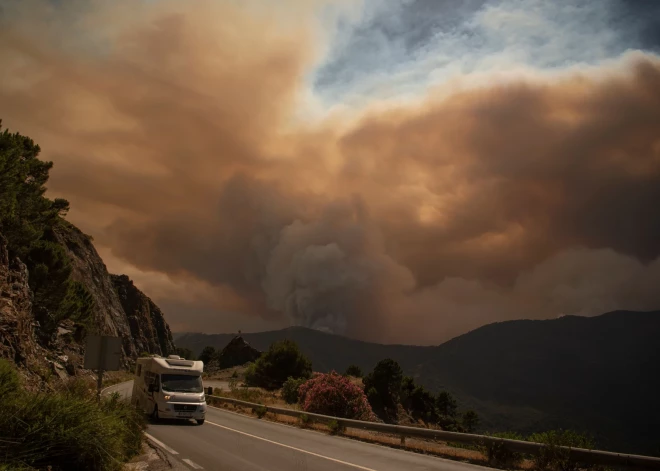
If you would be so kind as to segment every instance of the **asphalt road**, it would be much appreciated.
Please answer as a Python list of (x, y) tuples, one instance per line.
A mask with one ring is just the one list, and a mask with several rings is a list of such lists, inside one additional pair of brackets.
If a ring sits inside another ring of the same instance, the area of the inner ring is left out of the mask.
[(105, 388), (101, 391), (101, 395), (108, 396), (115, 392), (119, 393), (121, 398), (125, 398), (127, 399), (131, 397), (133, 385), (133, 380), (121, 383), (111, 386)]
[[(266, 421), (214, 408), (208, 408), (205, 424), (198, 426), (194, 422), (164, 421), (150, 424), (147, 431), (148, 437), (178, 461), (184, 462), (191, 469), (234, 471), (301, 471), (358, 470), (399, 471), (406, 470), (417, 471), (426, 470), (469, 471), (488, 470), (484, 467), (461, 463), (366, 443), (318, 432)], [(132, 389), (132, 382), (112, 386), (105, 390), (104, 395), (116, 391), (128, 398)]]

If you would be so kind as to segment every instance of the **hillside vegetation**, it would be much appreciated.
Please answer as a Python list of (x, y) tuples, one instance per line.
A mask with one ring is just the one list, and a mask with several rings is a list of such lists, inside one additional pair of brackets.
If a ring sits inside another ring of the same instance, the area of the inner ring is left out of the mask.
[[(380, 360), (389, 358), (400, 364), (403, 374), (435, 395), (443, 391), (450, 393), (463, 410), (475, 410), (481, 419), (480, 430), (494, 432), (515, 432), (526, 434), (561, 428), (587, 432), (594, 436), (599, 447), (619, 451), (660, 455), (660, 403), (657, 399), (660, 383), (657, 371), (660, 360), (660, 312), (639, 312), (618, 311), (591, 318), (570, 316), (544, 321), (510, 321), (485, 326), (436, 347), (424, 347), (373, 344), (300, 327), (275, 331), (241, 335), (256, 348), (264, 351), (274, 341), (288, 338), (295, 341), (312, 362), (316, 372), (344, 371), (352, 365), (368, 373)], [(198, 354), (207, 344), (221, 349), (233, 336), (185, 333), (175, 335), (177, 344)]]
[(61, 385), (58, 390), (48, 393), (30, 393), (22, 389), (16, 368), (7, 361), (0, 359), (0, 428), (2, 435), (0, 442), (0, 470), (24, 470), (49, 469), (53, 471), (65, 471), (81, 469), (102, 471), (122, 469), (122, 464), (141, 450), (145, 418), (126, 402), (119, 401), (117, 397), (103, 399), (101, 403), (97, 403), (93, 385), (82, 379), (71, 380)]
[(0, 233), (6, 238), (10, 259), (17, 257), (26, 264), (29, 275), (29, 283), (32, 293), (32, 313), (39, 325), (38, 333), (41, 341), (46, 344), (51, 340), (60, 321), (70, 319), (90, 328), (93, 303), (90, 293), (83, 284), (72, 279), (72, 266), (64, 248), (57, 240), (56, 231), (71, 229), (63, 217), (69, 209), (69, 202), (60, 198), (52, 200), (45, 196), (46, 186), (53, 163), (39, 160), (40, 147), (30, 138), (6, 130), (0, 134)]

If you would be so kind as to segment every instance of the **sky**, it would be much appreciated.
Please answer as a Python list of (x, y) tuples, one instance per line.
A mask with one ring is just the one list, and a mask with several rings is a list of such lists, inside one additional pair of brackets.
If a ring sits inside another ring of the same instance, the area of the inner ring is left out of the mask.
[(0, 0), (0, 117), (3, 127), (32, 137), (42, 148), (41, 158), (54, 161), (48, 194), (71, 201), (68, 219), (89, 234), (111, 273), (125, 273), (162, 308), (173, 331), (212, 332), (258, 331), (300, 325), (370, 341), (434, 345), (489, 323), (515, 319), (551, 319), (566, 315), (592, 316), (616, 309), (660, 310), (660, 19), (660, 2), (637, 0), (295, 0), (90, 0)]

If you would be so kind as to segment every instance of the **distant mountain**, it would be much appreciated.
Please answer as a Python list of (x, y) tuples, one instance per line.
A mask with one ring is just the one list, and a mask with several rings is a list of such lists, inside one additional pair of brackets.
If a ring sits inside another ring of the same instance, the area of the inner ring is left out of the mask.
[[(311, 359), (315, 371), (327, 372), (333, 369), (343, 373), (349, 365), (355, 364), (361, 367), (363, 371), (372, 369), (378, 361), (389, 356), (398, 360), (403, 368), (413, 368), (429, 358), (436, 347), (425, 347), (402, 345), (385, 345), (365, 342), (303, 327), (291, 327), (281, 330), (253, 333), (242, 333), (241, 335), (252, 347), (264, 352), (273, 342), (285, 339), (293, 340), (298, 344), (304, 354)], [(213, 346), (216, 350), (224, 348), (237, 334), (172, 333), (177, 346), (190, 349), (196, 357), (205, 346)]]
[(525, 432), (558, 427), (583, 429), (592, 431), (602, 446), (617, 450), (660, 454), (660, 311), (644, 313), (617, 311), (591, 318), (570, 316), (544, 321), (512, 321), (488, 325), (445, 343), (415, 372), (421, 382), (433, 390), (444, 388), (451, 390), (468, 406), (473, 407), (482, 413), (488, 426), (498, 429), (509, 428)]
[[(615, 311), (595, 317), (566, 316), (558, 319), (538, 321), (525, 320), (504, 322), (487, 325), (435, 347), (372, 344), (299, 327), (242, 335), (256, 349), (265, 350), (274, 340), (293, 339), (310, 358), (316, 371), (336, 370), (342, 372), (352, 363), (369, 372), (380, 359), (389, 357), (399, 362), (406, 373), (433, 391), (448, 390), (458, 398), (463, 408), (473, 408), (481, 414), (483, 430), (513, 430), (528, 432), (562, 427), (588, 431), (594, 434), (600, 446), (617, 451), (660, 454), (660, 311), (648, 312)], [(197, 354), (207, 344), (221, 349), (233, 338), (232, 334), (184, 334), (174, 334), (176, 346), (189, 348)]]

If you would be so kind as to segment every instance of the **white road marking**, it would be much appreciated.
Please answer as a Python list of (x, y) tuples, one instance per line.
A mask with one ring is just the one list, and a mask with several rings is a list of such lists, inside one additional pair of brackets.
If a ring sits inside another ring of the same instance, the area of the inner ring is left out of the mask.
[(200, 466), (193, 462), (189, 459), (183, 459), (182, 461), (189, 465), (190, 466), (194, 469), (202, 469), (204, 468)]
[(366, 471), (376, 471), (376, 470), (340, 460), (322, 455), (298, 448), (277, 442), (261, 437), (244, 432), (231, 428), (211, 422), (207, 420), (205, 423), (209, 424), (228, 430), (253, 438), (300, 452), (345, 465), (347, 466)]
[(145, 436), (152, 441), (173, 455), (177, 455), (179, 453), (174, 450), (155, 438), (149, 434), (145, 432)]

